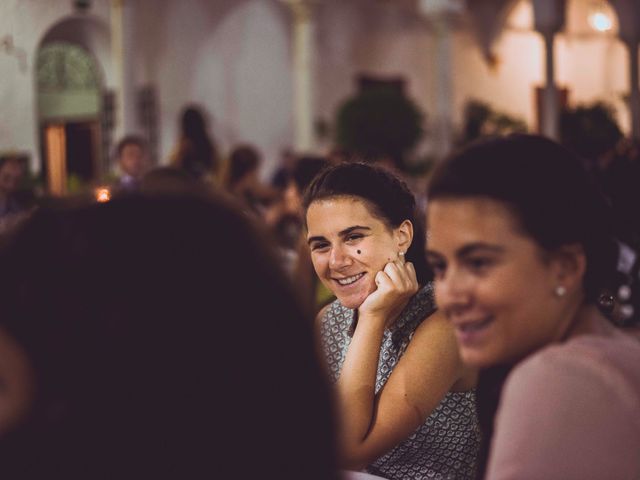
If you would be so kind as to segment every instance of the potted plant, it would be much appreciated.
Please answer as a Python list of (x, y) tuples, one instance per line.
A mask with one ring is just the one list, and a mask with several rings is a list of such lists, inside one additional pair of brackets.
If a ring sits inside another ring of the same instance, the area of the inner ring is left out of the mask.
[(424, 133), (423, 124), (425, 115), (417, 105), (400, 91), (396, 89), (379, 86), (365, 89), (343, 103), (337, 112), (336, 127), (336, 141), (339, 147), (364, 160), (373, 161), (390, 158), (399, 169), (404, 169), (407, 154), (417, 145)]

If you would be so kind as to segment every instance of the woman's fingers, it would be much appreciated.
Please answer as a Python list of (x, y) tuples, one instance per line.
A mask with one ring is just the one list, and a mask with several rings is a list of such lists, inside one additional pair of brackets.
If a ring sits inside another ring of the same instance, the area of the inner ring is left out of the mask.
[(415, 278), (415, 270), (411, 262), (403, 263), (398, 261), (388, 263), (383, 270), (393, 282), (397, 289), (402, 291), (413, 290), (414, 285), (417, 285), (417, 281)]
[(405, 265), (406, 270), (412, 285), (413, 286), (417, 289), (418, 287), (417, 274), (414, 266), (411, 262), (407, 262)]
[(383, 272), (387, 274), (395, 286), (400, 287), (404, 286), (404, 278), (403, 273), (401, 270), (402, 267), (396, 262), (390, 262), (385, 265)]
[(378, 271), (375, 277), (375, 282), (379, 289), (382, 287), (389, 287), (393, 285), (393, 281), (390, 278), (385, 272), (386, 271)]
[(375, 291), (371, 293), (359, 308), (361, 314), (373, 315), (384, 320), (386, 326), (394, 321), (400, 311), (405, 307), (408, 300), (418, 289), (417, 281), (415, 278), (415, 270), (410, 262), (405, 263), (397, 260), (392, 262), (387, 263), (382, 271), (377, 272), (374, 278), (377, 287)]

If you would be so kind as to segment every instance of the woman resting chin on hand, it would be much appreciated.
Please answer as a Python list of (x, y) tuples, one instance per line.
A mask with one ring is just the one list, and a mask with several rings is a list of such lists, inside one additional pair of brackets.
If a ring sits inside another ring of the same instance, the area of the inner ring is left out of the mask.
[(474, 373), (464, 369), (459, 358), (453, 329), (435, 309), (424, 253), (424, 234), (416, 218), (414, 197), (403, 182), (387, 171), (364, 164), (351, 163), (334, 166), (320, 173), (307, 190), (304, 201), (309, 244), (314, 268), (320, 279), (338, 298), (320, 313), (319, 320), (323, 350), (337, 392), (340, 426), (340, 453), (343, 468), (355, 470), (365, 468), (368, 472), (392, 479), (412, 479), (439, 475), (458, 479), (473, 478), (479, 435), (475, 414)]

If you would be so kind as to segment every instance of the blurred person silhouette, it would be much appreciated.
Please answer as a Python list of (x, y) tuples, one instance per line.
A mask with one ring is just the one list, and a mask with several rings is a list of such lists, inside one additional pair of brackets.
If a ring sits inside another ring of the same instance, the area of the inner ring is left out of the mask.
[(316, 358), (311, 329), (275, 260), (269, 242), (237, 211), (216, 198), (126, 196), (101, 204), (68, 208), (54, 205), (44, 206), (0, 248), (0, 381), (0, 476), (13, 479), (138, 479), (227, 478), (336, 479), (330, 396)]
[(128, 135), (121, 139), (116, 148), (116, 160), (121, 174), (114, 186), (115, 193), (131, 193), (138, 190), (143, 177), (151, 167), (148, 144), (143, 137), (136, 135)]
[(289, 177), (285, 185), (282, 196), (267, 212), (265, 216), (267, 223), (271, 225), (284, 258), (286, 268), (292, 275), (303, 302), (311, 313), (316, 314), (320, 308), (333, 298), (331, 292), (324, 288), (318, 280), (313, 268), (304, 230), (304, 211), (302, 200), (304, 191), (318, 173), (330, 165), (325, 157), (315, 156), (302, 156), (292, 165)]
[(611, 203), (613, 223), (616, 235), (621, 242), (621, 257), (619, 261), (620, 283), (616, 293), (616, 307), (614, 313), (619, 323), (626, 324), (638, 324), (640, 319), (640, 216), (637, 211), (640, 201), (640, 142), (629, 140), (619, 143), (618, 147), (611, 153), (607, 162), (596, 171), (599, 184)]
[(271, 186), (278, 190), (283, 191), (286, 187), (289, 181), (291, 174), (293, 168), (299, 157), (289, 148), (285, 148), (280, 153), (279, 163), (272, 175), (270, 182)]
[(208, 132), (205, 116), (200, 107), (193, 105), (184, 108), (180, 118), (180, 135), (176, 149), (171, 158), (171, 164), (186, 171), (195, 178), (215, 183), (219, 182), (220, 168), (220, 159), (214, 138)]
[(483, 369), (478, 387), (479, 413), (488, 440), (485, 478), (499, 480), (528, 478), (567, 479), (635, 478), (640, 474), (640, 342), (614, 326), (601, 311), (610, 307), (610, 295), (617, 273), (618, 247), (612, 235), (610, 211), (580, 159), (550, 139), (532, 135), (514, 135), (480, 141), (453, 155), (435, 170), (428, 190), (428, 259), (435, 276), (435, 300), (455, 329), (461, 355), (466, 364)]
[[(6, 233), (24, 217), (32, 202), (31, 198), (26, 199), (21, 198), (20, 186), (26, 174), (27, 157), (12, 155), (0, 156), (0, 234)], [(30, 191), (28, 193), (27, 197), (31, 197)]]
[(304, 209), (302, 203), (303, 194), (305, 190), (319, 172), (328, 167), (330, 163), (326, 158), (319, 156), (302, 156), (294, 164), (291, 171), (291, 176), (286, 186), (284, 193), (285, 212), (297, 215), (302, 219), (304, 215)]
[(23, 207), (16, 198), (15, 195), (19, 188), (20, 184), (26, 173), (26, 167), (24, 159), (16, 156), (5, 156), (0, 158), (0, 218), (10, 215), (18, 213), (23, 210)]
[(156, 168), (149, 171), (142, 179), (139, 190), (142, 194), (151, 196), (158, 195), (171, 195), (175, 196), (192, 195), (208, 195), (213, 193), (211, 187), (205, 183), (199, 181), (182, 169), (170, 166)]
[(306, 190), (303, 204), (306, 210), (307, 237), (314, 268), (319, 278), (338, 298), (319, 313), (318, 320), (323, 349), (338, 401), (340, 461), (344, 468), (365, 469), (370, 473), (392, 479), (452, 478), (473, 479), (479, 435), (475, 410), (475, 372), (464, 367), (460, 361), (453, 329), (444, 316), (436, 311), (424, 249), (424, 236), (421, 218), (417, 217), (414, 197), (405, 184), (388, 170), (361, 163), (345, 163), (324, 169)]
[(261, 182), (259, 174), (262, 163), (262, 158), (258, 150), (250, 145), (238, 145), (230, 152), (227, 168), (226, 176), (224, 184), (226, 189), (238, 202), (244, 211), (254, 214), (260, 218), (264, 217), (267, 207), (277, 198), (277, 191)]

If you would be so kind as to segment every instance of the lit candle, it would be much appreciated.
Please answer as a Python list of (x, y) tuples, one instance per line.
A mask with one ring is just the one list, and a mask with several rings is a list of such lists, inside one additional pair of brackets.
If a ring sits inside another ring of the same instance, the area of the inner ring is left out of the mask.
[(95, 190), (95, 195), (96, 201), (101, 203), (108, 202), (111, 198), (111, 193), (109, 188), (105, 187), (100, 187)]

